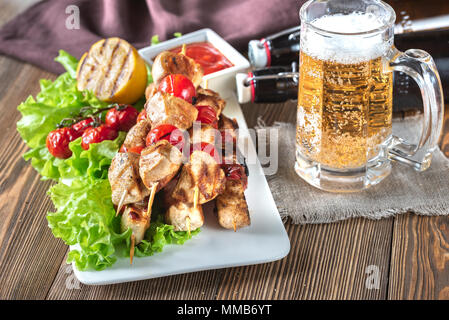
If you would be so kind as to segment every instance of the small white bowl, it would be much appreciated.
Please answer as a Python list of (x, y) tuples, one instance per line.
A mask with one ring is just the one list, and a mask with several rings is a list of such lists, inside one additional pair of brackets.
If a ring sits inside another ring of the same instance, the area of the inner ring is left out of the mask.
[(234, 48), (214, 31), (208, 28), (206, 28), (190, 33), (186, 34), (180, 37), (165, 41), (158, 44), (143, 48), (138, 51), (145, 61), (151, 66), (153, 62), (153, 60), (160, 52), (178, 47), (184, 44), (188, 44), (198, 42), (209, 42), (221, 52), (234, 66), (203, 76), (203, 81), (208, 79), (208, 87), (213, 90), (220, 92), (222, 95), (226, 91), (235, 91), (235, 75), (240, 72), (245, 72), (250, 66), (249, 61), (244, 57)]

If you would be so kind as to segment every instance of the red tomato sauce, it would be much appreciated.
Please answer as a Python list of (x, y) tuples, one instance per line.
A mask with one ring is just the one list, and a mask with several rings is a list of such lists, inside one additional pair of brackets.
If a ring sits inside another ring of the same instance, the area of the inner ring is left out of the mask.
[[(216, 48), (208, 42), (200, 42), (196, 43), (186, 44), (186, 55), (194, 60), (202, 66), (205, 75), (213, 73), (233, 66), (233, 64)], [(181, 52), (182, 46), (174, 48), (170, 51), (177, 53)]]

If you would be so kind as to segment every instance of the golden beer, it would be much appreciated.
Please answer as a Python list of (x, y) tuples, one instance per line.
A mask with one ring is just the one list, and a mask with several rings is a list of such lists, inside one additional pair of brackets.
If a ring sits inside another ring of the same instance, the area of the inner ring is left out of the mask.
[[(309, 0), (301, 8), (300, 74), (299, 79), (295, 164), (295, 172), (308, 183), (323, 190), (334, 192), (353, 192), (363, 190), (377, 184), (391, 174), (391, 161), (398, 161), (419, 171), (429, 168), (433, 152), (437, 147), (443, 116), (443, 96), (439, 76), (430, 54), (418, 49), (410, 49), (402, 53), (394, 47), (394, 28), (395, 14), (391, 7), (379, 0)], [(392, 134), (392, 96), (393, 86), (392, 75), (394, 71), (403, 72), (419, 83), (424, 108), (422, 133), (417, 144), (410, 142), (409, 137), (397, 137)]]
[(392, 73), (383, 73), (381, 57), (355, 63), (342, 63), (330, 60), (321, 60), (300, 52), (300, 72), (298, 101), (297, 132), (296, 138), (299, 151), (310, 160), (318, 162), (328, 167), (338, 169), (355, 168), (363, 166), (368, 160), (376, 156), (379, 152), (379, 145), (388, 139), (391, 134), (392, 116)]

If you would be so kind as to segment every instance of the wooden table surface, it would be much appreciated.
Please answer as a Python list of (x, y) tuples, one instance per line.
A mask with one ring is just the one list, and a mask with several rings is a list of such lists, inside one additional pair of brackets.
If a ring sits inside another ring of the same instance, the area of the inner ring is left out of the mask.
[[(376, 221), (364, 219), (353, 219), (333, 224), (311, 225), (293, 225), (286, 221), (285, 226), (291, 242), (291, 252), (283, 259), (273, 263), (200, 272), (143, 281), (106, 286), (88, 286), (77, 283), (70, 266), (65, 263), (68, 248), (60, 239), (55, 239), (47, 225), (46, 213), (54, 208), (46, 192), (52, 183), (40, 181), (39, 176), (29, 164), (23, 160), (22, 155), (27, 149), (16, 130), (15, 124), (21, 118), (16, 106), (29, 95), (35, 95), (39, 90), (38, 79), (45, 78), (53, 79), (57, 77), (34, 66), (0, 55), (0, 122), (2, 126), (0, 164), (0, 299), (449, 299), (449, 217), (428, 217), (405, 214), (392, 218)], [(269, 124), (275, 121), (295, 121), (296, 105), (291, 102), (286, 104), (256, 105), (248, 104), (242, 106), (249, 127), (253, 127), (259, 115)], [(37, 0), (20, 1), (1, 0), (0, 5), (0, 25)], [(442, 140), (443, 149), (449, 157), (449, 119), (447, 111)], [(367, 286), (371, 270), (369, 266), (375, 266), (379, 276), (378, 287)]]

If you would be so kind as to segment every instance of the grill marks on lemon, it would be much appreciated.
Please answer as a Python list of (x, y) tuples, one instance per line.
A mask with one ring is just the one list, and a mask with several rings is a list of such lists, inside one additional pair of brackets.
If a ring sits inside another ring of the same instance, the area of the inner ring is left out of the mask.
[(79, 63), (77, 73), (77, 84), (78, 90), (90, 90), (101, 100), (108, 102), (112, 102), (130, 104), (135, 102), (144, 95), (147, 80), (147, 76), (145, 64), (143, 60), (138, 54), (136, 49), (124, 40), (117, 38), (107, 38), (99, 41), (93, 45), (88, 52), (84, 54)]

